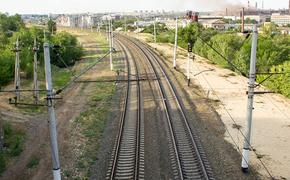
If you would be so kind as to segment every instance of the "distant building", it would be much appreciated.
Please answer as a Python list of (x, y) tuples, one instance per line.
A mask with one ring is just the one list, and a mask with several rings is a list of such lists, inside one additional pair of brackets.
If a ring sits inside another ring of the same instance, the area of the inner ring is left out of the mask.
[(240, 20), (242, 18), (238, 16), (224, 16), (223, 19), (228, 19), (234, 21)]
[[(175, 29), (176, 27), (176, 20), (170, 19), (172, 20), (167, 20), (165, 23), (166, 27), (168, 27), (168, 29)], [(180, 21), (179, 19), (178, 23), (178, 27), (185, 27), (183, 25), (183, 21)]]
[(72, 20), (70, 16), (62, 15), (58, 17), (56, 21), (57, 26), (66, 27), (73, 27), (72, 25), (72, 21), (70, 20)]
[(272, 22), (279, 26), (283, 26), (289, 24), (290, 24), (290, 14), (282, 14), (274, 13), (276, 14), (272, 14), (271, 18), (271, 22)]
[(76, 27), (85, 28), (89, 28), (93, 26), (95, 22), (93, 17), (91, 15), (85, 14), (83, 15), (62, 15), (58, 16), (56, 20), (57, 26), (64, 27), (72, 27), (72, 28)]
[(229, 24), (220, 19), (218, 20), (212, 19), (214, 20), (201, 20), (199, 21), (201, 25), (202, 24), (205, 28), (211, 28), (222, 31), (230, 29), (229, 28)]
[(245, 21), (247, 19), (254, 20), (258, 23), (261, 24), (265, 22), (266, 22), (266, 20), (268, 16), (264, 15), (245, 15), (244, 17)]

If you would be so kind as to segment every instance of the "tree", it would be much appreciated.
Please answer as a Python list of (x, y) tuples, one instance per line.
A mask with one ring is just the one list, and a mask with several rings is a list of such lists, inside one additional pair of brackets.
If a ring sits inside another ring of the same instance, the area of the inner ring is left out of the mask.
[(55, 34), (57, 30), (56, 22), (51, 19), (50, 18), (47, 24), (48, 30), (51, 34)]
[(51, 54), (52, 58), (51, 59), (52, 64), (62, 68), (66, 66), (62, 63), (62, 59), (67, 65), (73, 65), (75, 62), (76, 61), (80, 59), (82, 55), (83, 55), (81, 46), (78, 43), (77, 38), (66, 32), (60, 32), (53, 36), (51, 40), (52, 44), (57, 45), (61, 46), (60, 47), (59, 49), (54, 49)]
[(179, 31), (179, 36), (184, 38), (182, 39), (185, 44), (187, 44), (189, 42), (193, 43), (194, 45), (197, 40), (198, 36), (201, 34), (204, 29), (202, 25), (198, 23), (190, 23), (187, 27), (183, 28)]
[(278, 32), (277, 26), (273, 23), (268, 23), (270, 24), (265, 24), (262, 28), (262, 30), (263, 34), (268, 35), (278, 34), (279, 30)]

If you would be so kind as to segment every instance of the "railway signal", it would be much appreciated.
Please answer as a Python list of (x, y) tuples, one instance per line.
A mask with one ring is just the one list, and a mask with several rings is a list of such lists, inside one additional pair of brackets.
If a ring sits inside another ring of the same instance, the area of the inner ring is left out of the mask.
[(252, 43), (251, 56), (250, 67), (248, 92), (248, 96), (247, 115), (247, 127), (246, 136), (245, 136), (243, 149), (242, 156), (242, 160), (241, 167), (243, 172), (248, 172), (249, 158), (250, 144), (251, 140), (252, 120), (253, 102), (254, 96), (254, 92), (256, 76), (256, 58), (257, 42), (258, 34), (257, 29), (257, 25), (254, 25), (253, 30)]
[(190, 56), (192, 52), (192, 42), (189, 42), (188, 45), (188, 55), (187, 70), (187, 75), (188, 87), (190, 84)]
[(50, 46), (48, 43), (44, 43), (43, 48), (44, 46), (44, 51), (45, 71), (46, 82), (47, 98), (46, 96), (48, 111), (49, 122), (50, 140), (51, 150), (53, 166), (53, 176), (54, 180), (61, 180), (61, 174), (59, 156), (58, 151), (57, 134), (56, 125), (57, 127), (56, 121), (56, 117), (54, 108), (53, 101), (54, 96), (53, 89), (51, 74), (50, 52)]
[(176, 22), (175, 37), (174, 51), (173, 62), (173, 68), (176, 69), (176, 63), (177, 53), (176, 55), (177, 51), (177, 47), (178, 35), (178, 18), (176, 18)]

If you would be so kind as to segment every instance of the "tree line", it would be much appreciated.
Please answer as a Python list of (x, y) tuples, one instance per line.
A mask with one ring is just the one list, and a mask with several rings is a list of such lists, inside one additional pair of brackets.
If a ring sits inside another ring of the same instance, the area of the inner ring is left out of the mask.
[(65, 67), (63, 61), (67, 65), (73, 65), (76, 61), (80, 59), (83, 53), (82, 48), (77, 40), (77, 38), (65, 32), (56, 33), (56, 27), (54, 22), (50, 20), (47, 27), (26, 27), (22, 20), (20, 15), (16, 15), (10, 16), (9, 15), (0, 13), (0, 85), (2, 86), (7, 84), (13, 80), (14, 75), (15, 53), (13, 50), (15, 47), (15, 43), (18, 37), (20, 44), (20, 68), (26, 78), (31, 78), (33, 75), (33, 49), (34, 39), (37, 38), (37, 45), (39, 48), (38, 58), (39, 60), (40, 68), (43, 67), (43, 43), (48, 42), (51, 44), (62, 46), (59, 48), (51, 51), (51, 62), (52, 64), (61, 68)]

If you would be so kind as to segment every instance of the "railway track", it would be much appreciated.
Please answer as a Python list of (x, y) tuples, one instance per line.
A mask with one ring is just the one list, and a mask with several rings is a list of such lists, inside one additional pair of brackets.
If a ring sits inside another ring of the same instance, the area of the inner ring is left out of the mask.
[(116, 140), (115, 145), (113, 150), (109, 167), (107, 173), (106, 178), (111, 180), (116, 179), (144, 179), (144, 124), (143, 119), (141, 114), (142, 110), (141, 97), (141, 91), (139, 77), (139, 72), (136, 63), (132, 58), (129, 50), (120, 42), (119, 43), (120, 48), (124, 51), (127, 68), (127, 84), (124, 101), (124, 105), (119, 125), (119, 131)]
[(118, 39), (127, 43), (130, 43), (138, 48), (140, 52), (142, 52), (146, 58), (147, 63), (149, 66), (157, 81), (157, 86), (163, 101), (163, 105), (168, 127), (168, 139), (170, 143), (169, 147), (170, 149), (170, 158), (174, 175), (174, 179), (214, 179), (212, 173), (211, 169), (204, 153), (200, 142), (198, 137), (194, 131), (190, 128), (188, 119), (185, 112), (184, 107), (172, 82), (170, 79), (168, 74), (160, 62), (160, 57), (156, 53), (146, 46), (140, 42), (134, 39), (129, 38), (124, 36), (118, 36)]

